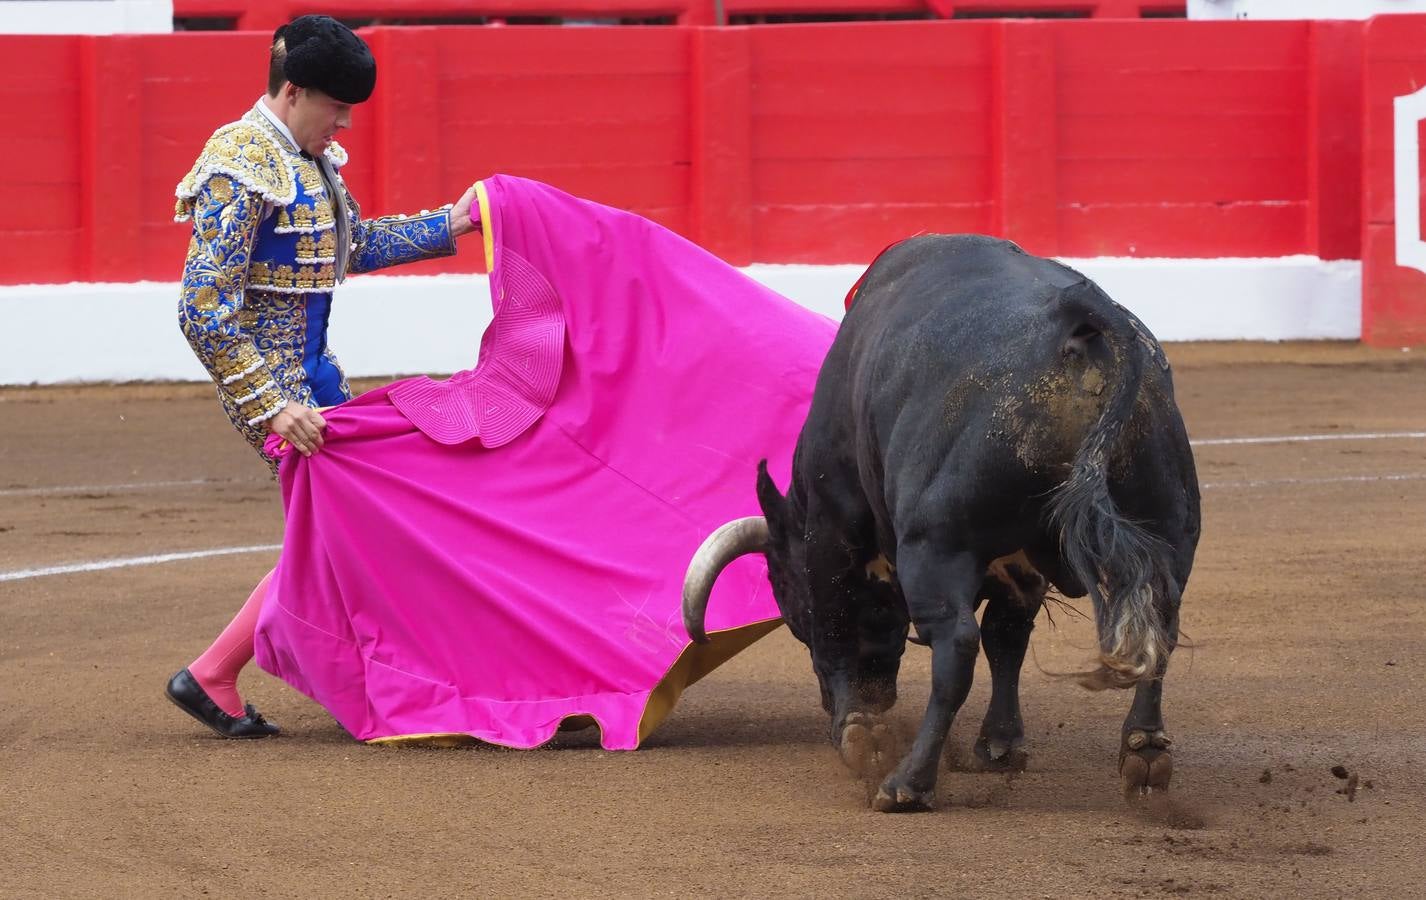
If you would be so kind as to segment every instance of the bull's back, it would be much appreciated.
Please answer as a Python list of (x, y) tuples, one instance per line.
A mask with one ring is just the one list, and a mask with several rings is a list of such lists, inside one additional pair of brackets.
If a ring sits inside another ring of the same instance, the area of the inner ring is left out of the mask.
[(1028, 349), (1036, 336), (1025, 329), (1044, 325), (1059, 293), (1084, 279), (1079, 273), (1052, 261), (1027, 254), (1011, 242), (979, 235), (924, 235), (901, 242), (883, 254), (869, 271), (843, 326), (857, 344), (869, 337), (899, 337), (909, 342), (936, 341), (941, 348), (961, 350), (958, 356), (1012, 346)]
[(1065, 353), (1077, 325), (1062, 299), (1085, 284), (1083, 276), (1059, 264), (1027, 254), (1009, 242), (975, 235), (932, 235), (911, 239), (887, 252), (870, 271), (838, 336), (851, 378), (852, 418), (875, 431), (884, 451), (895, 452), (894, 443), (948, 448), (963, 438), (991, 445), (987, 448), (1030, 469), (1056, 469), (1068, 462), (1101, 412), (1117, 363), (1106, 347), (1085, 346), (1081, 355)]

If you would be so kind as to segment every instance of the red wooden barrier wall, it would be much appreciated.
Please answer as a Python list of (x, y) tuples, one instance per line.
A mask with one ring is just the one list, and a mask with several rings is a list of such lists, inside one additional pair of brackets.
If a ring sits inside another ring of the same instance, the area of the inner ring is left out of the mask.
[[(1394, 118), (1393, 99), (1414, 93), (1426, 84), (1426, 16), (1389, 16), (1371, 20), (1366, 31), (1364, 165), (1362, 208), (1364, 222), (1363, 257), (1363, 340), (1382, 346), (1426, 344), (1426, 273), (1397, 264)], [(1415, 164), (1420, 172), (1423, 161), (1418, 157)], [(1418, 217), (1422, 198), (1417, 195)]]
[[(320, 12), (350, 19), (399, 19), (418, 22), (423, 19), (536, 17), (639, 18), (669, 17), (684, 25), (723, 24), (716, 21), (717, 0), (174, 0), (174, 15), (180, 19), (205, 18), (231, 20), (238, 30), (272, 31), (298, 14)], [(1185, 15), (1185, 0), (724, 0), (722, 7), (724, 18), (755, 15), (922, 14), (928, 17), (951, 18), (956, 16), (1074, 14), (1097, 18), (1136, 18), (1147, 15)]]
[[(1359, 246), (1358, 198), (1360, 23), (1123, 21), (957, 21), (727, 28), (508, 28), (370, 29), (382, 78), (343, 140), (354, 157), (348, 177), (367, 214), (410, 211), (452, 200), (474, 179), (496, 171), (525, 175), (656, 218), (738, 264), (753, 262), (862, 263), (888, 242), (919, 230), (982, 231), (1009, 235), (1033, 251), (1071, 256), (1120, 255), (1205, 257), (1304, 254), (1355, 259)], [(154, 36), (0, 38), (7, 69), (0, 102), (0, 283), (175, 279), (187, 233), (170, 222), (172, 191), (213, 127), (239, 115), (262, 91), (266, 34), (185, 33)], [(465, 253), (406, 271), (472, 271), (481, 254)]]

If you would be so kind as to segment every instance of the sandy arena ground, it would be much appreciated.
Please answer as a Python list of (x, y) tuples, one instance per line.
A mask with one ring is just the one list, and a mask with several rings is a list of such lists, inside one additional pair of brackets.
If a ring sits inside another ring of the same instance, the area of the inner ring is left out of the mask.
[[(1197, 648), (1178, 652), (1166, 688), (1169, 729), (1178, 744), (1174, 805), (1166, 815), (1131, 811), (1119, 797), (1114, 755), (1128, 694), (1090, 694), (1028, 666), (1023, 685), (1031, 770), (1015, 778), (957, 770), (989, 697), (985, 667), (955, 729), (937, 811), (912, 817), (875, 814), (830, 747), (805, 649), (778, 631), (694, 688), (643, 751), (604, 753), (590, 731), (534, 752), (376, 748), (356, 744), (317, 706), (255, 669), (244, 677), (245, 694), (287, 731), (281, 739), (242, 744), (214, 739), (164, 700), (162, 684), (221, 628), (277, 554), (269, 551), (95, 572), (0, 580), (0, 897), (340, 896), (1097, 897), (1213, 894), (1228, 897), (1421, 896), (1426, 871), (1426, 439), (1388, 438), (1198, 446), (1205, 505), (1204, 536), (1182, 619)], [(281, 514), (276, 486), (225, 420), (206, 385), (0, 389), (0, 574), (121, 557), (280, 542)], [(1193, 439), (1426, 430), (1426, 355), (1335, 345), (1172, 346), (1181, 404)], [(1087, 623), (1060, 614), (1055, 628), (1042, 619), (1031, 646), (1044, 670), (1079, 667), (1094, 640)], [(909, 648), (897, 725), (913, 729), (926, 700), (928, 652)], [(1339, 764), (1357, 776), (1354, 800), (1330, 770)]]

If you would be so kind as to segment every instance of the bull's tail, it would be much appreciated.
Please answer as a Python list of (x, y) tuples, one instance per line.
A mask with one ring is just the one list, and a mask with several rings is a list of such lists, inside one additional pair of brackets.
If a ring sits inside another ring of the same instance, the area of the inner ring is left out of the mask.
[(1077, 675), (1080, 684), (1092, 690), (1129, 687), (1157, 676), (1171, 649), (1166, 621), (1171, 602), (1167, 547), (1161, 540), (1123, 515), (1111, 495), (1108, 483), (1110, 458), (1135, 407), (1146, 370), (1145, 354), (1119, 311), (1088, 282), (1064, 292), (1062, 308), (1074, 326), (1072, 340), (1102, 339), (1118, 376), (1099, 419), (1090, 427), (1072, 462), (1070, 477), (1053, 493), (1048, 509), (1051, 523), (1058, 530), (1063, 563), (1092, 597), (1100, 645), (1099, 668)]

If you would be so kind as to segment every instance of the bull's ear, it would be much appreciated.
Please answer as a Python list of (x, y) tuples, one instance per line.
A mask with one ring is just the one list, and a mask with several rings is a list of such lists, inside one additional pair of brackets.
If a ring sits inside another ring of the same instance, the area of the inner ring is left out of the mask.
[(776, 486), (768, 471), (767, 459), (759, 461), (756, 487), (758, 500), (771, 531), (776, 534), (781, 530), (785, 503), (785, 498)]

